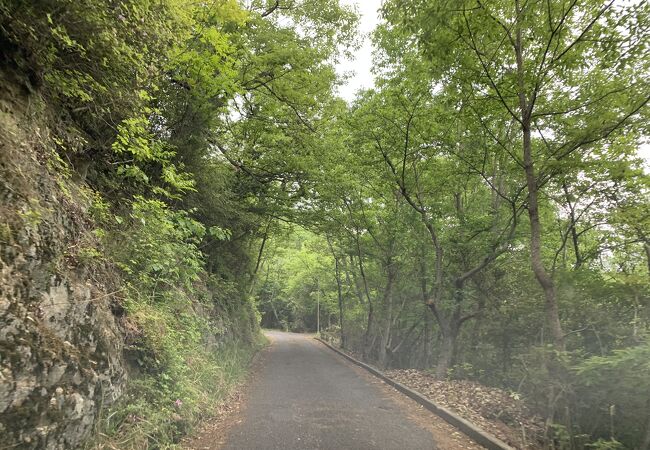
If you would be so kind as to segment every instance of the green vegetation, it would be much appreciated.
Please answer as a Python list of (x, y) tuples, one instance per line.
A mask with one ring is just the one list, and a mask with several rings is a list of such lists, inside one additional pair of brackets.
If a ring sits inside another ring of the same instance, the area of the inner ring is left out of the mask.
[[(245, 372), (251, 356), (262, 343), (257, 312), (251, 292), (258, 275), (260, 246), (268, 234), (270, 218), (290, 208), (297, 197), (286, 190), (295, 184), (299, 162), (285, 172), (265, 170), (263, 164), (280, 165), (290, 147), (316, 140), (313, 129), (334, 100), (332, 93), (337, 80), (331, 63), (352, 39), (356, 16), (335, 2), (321, 0), (302, 2), (288, 8), (257, 0), (244, 5), (237, 1), (131, 0), (108, 2), (101, 0), (40, 0), (36, 1), (0, 0), (0, 40), (3, 73), (43, 103), (51, 140), (43, 139), (49, 169), (57, 180), (79, 182), (88, 199), (66, 198), (70, 202), (89, 203), (94, 229), (64, 256), (92, 275), (97, 267), (113, 267), (120, 273), (119, 290), (108, 295), (125, 334), (125, 357), (130, 363), (128, 390), (116, 405), (100, 410), (96, 436), (88, 445), (100, 448), (170, 448), (200, 419), (207, 417)], [(241, 162), (241, 151), (258, 153), (259, 171), (252, 174)], [(26, 224), (37, 228), (40, 217), (38, 208), (20, 213)]]
[(304, 158), (306, 198), (294, 209), (292, 219), (307, 230), (284, 228), (267, 246), (268, 263), (262, 266), (258, 297), (264, 323), (296, 329), (316, 329), (317, 302), (320, 298), (320, 324), (346, 348), (383, 367), (423, 367), (439, 378), (468, 378), (514, 391), (547, 421), (542, 444), (554, 448), (648, 448), (650, 441), (647, 389), (647, 350), (650, 315), (649, 176), (637, 151), (646, 139), (650, 93), (648, 57), (648, 5), (598, 2), (396, 0), (385, 2), (381, 12), (385, 21), (375, 32), (377, 73), (376, 88), (360, 93), (350, 108), (319, 129), (322, 146)]
[[(356, 14), (334, 0), (289, 1), (83, 0), (0, 0), (0, 35), (6, 70), (24, 75), (25, 88), (45, 98), (55, 145), (52, 170), (65, 172), (92, 191), (96, 242), (79, 255), (86, 261), (119, 267), (123, 287), (116, 310), (127, 326), (127, 356), (135, 367), (129, 393), (115, 409), (101, 416), (99, 445), (135, 448), (171, 446), (240, 375), (259, 339), (258, 318), (264, 326), (308, 332), (321, 328), (347, 348), (382, 367), (424, 367), (440, 378), (466, 378), (511, 390), (546, 420), (542, 444), (550, 448), (650, 448), (649, 358), (650, 320), (650, 177), (638, 150), (648, 135), (650, 88), (650, 5), (646, 2), (579, 0), (387, 0), (382, 8), (383, 23), (375, 30), (376, 88), (360, 92), (350, 106), (333, 93), (339, 81), (332, 64), (354, 45)], [(38, 211), (23, 211), (25, 222), (38, 223)]]
[[(122, 269), (124, 294), (123, 305), (129, 325), (125, 353), (133, 367), (133, 379), (123, 400), (100, 418), (98, 425), (102, 438), (95, 443), (96, 448), (110, 448), (119, 442), (119, 448), (165, 447), (175, 442), (199, 420), (209, 414), (244, 375), (251, 357), (263, 341), (258, 328), (254, 306), (218, 277), (205, 271), (204, 256), (198, 248), (206, 235), (205, 226), (191, 218), (187, 212), (171, 210), (164, 202), (135, 196), (128, 217), (114, 216), (115, 224), (102, 238), (110, 260)], [(213, 230), (212, 238), (226, 239), (228, 234), (222, 230)]]

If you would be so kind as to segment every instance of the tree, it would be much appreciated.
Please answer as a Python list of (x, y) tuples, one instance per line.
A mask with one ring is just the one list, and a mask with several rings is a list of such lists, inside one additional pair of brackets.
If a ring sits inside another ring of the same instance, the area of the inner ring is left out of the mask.
[[(507, 250), (514, 236), (521, 210), (515, 199), (518, 193), (499, 192), (495, 194), (484, 184), (499, 185), (505, 174), (498, 173), (499, 161), (495, 159), (483, 159), (479, 163), (466, 147), (479, 145), (476, 137), (468, 138), (467, 130), (460, 124), (457, 130), (448, 130), (439, 120), (449, 112), (428, 90), (426, 84), (418, 82), (421, 73), (405, 70), (386, 82), (381, 91), (375, 94), (369, 93), (359, 101), (355, 111), (354, 129), (359, 130), (354, 145), (366, 152), (365, 170), (372, 167), (379, 172), (378, 179), (383, 180), (384, 189), (394, 193), (405, 207), (411, 209), (411, 232), (430, 248), (422, 263), (426, 273), (424, 282), (429, 286), (423, 294), (425, 302), (438, 323), (442, 337), (442, 344), (438, 356), (436, 376), (444, 378), (456, 355), (456, 342), (463, 324), (480, 314), (481, 302), (476, 303), (473, 308), (468, 308), (468, 284)], [(433, 263), (426, 261), (431, 256)]]
[[(384, 5), (384, 16), (402, 32), (414, 34), (430, 64), (433, 82), (438, 83), (455, 96), (457, 104), (467, 101), (475, 105), (476, 119), (521, 169), (527, 191), (526, 207), (530, 225), (531, 266), (544, 293), (547, 321), (556, 349), (564, 350), (565, 340), (558, 307), (556, 287), (542, 253), (543, 221), (539, 211), (545, 188), (560, 175), (574, 171), (577, 163), (588, 158), (597, 150), (606, 151), (631, 133), (638, 133), (645, 117), (650, 94), (648, 79), (648, 60), (645, 56), (649, 35), (643, 32), (648, 23), (648, 4), (616, 5), (612, 2), (588, 1), (557, 2), (537, 1), (465, 1), (461, 2), (416, 0), (412, 1), (392, 0)], [(510, 119), (519, 129), (518, 137), (503, 142), (493, 130), (494, 120), (489, 116)]]

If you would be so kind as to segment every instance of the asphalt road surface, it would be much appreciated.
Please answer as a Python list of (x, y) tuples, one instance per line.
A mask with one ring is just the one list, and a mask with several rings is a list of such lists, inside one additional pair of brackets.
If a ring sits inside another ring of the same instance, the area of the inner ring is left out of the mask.
[(389, 398), (381, 387), (361, 374), (339, 356), (308, 336), (277, 332), (268, 332), (273, 343), (252, 385), (242, 421), (231, 429), (225, 448), (238, 450), (273, 449), (314, 449), (331, 450), (350, 449), (355, 450), (376, 449), (425, 450), (437, 448), (431, 433), (420, 426), (396, 403)]

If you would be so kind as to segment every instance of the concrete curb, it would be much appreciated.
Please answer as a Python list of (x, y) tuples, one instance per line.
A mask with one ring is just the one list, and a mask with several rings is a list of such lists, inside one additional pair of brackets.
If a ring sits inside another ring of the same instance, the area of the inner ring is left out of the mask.
[(356, 359), (325, 341), (317, 337), (317, 340), (335, 352), (381, 379), (385, 382), (406, 395), (461, 431), (476, 442), (481, 445), (490, 450), (516, 450), (497, 438), (487, 433), (468, 421), (448, 409), (437, 404), (426, 398), (421, 394), (393, 380), (374, 367)]

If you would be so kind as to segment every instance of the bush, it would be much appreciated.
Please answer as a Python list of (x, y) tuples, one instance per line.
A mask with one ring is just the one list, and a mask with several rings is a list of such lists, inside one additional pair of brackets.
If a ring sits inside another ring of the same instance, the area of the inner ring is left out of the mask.
[[(600, 448), (619, 448), (611, 446), (607, 447), (604, 443), (618, 441), (626, 448), (642, 448), (642, 442), (650, 438), (650, 367), (650, 338), (642, 344), (615, 351), (610, 356), (597, 356), (589, 358), (576, 367), (576, 396), (582, 429), (592, 432), (600, 429)], [(606, 429), (609, 435), (603, 435)]]
[[(123, 271), (126, 294), (124, 305), (128, 327), (126, 354), (133, 366), (128, 391), (120, 403), (99, 420), (101, 437), (94, 445), (98, 448), (138, 449), (170, 447), (198, 421), (212, 410), (242, 376), (255, 349), (260, 344), (256, 318), (250, 303), (237, 298), (237, 290), (228, 290), (233, 306), (229, 308), (217, 303), (221, 297), (212, 292), (223, 284), (208, 276), (203, 267), (203, 256), (198, 247), (206, 229), (183, 211), (173, 211), (160, 201), (137, 198), (133, 201), (128, 219), (117, 217), (118, 226), (106, 236), (106, 246), (112, 259)], [(237, 333), (223, 334), (224, 322)]]

